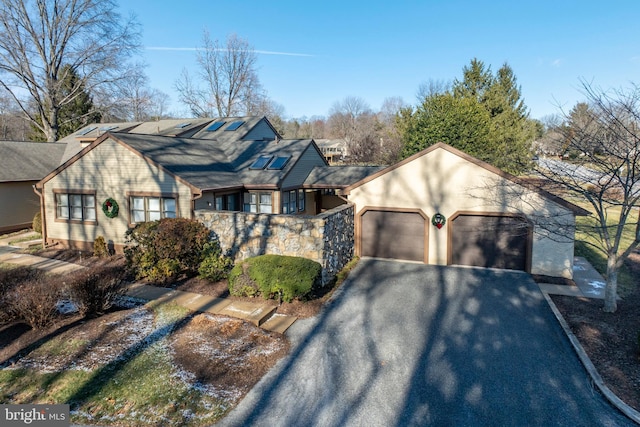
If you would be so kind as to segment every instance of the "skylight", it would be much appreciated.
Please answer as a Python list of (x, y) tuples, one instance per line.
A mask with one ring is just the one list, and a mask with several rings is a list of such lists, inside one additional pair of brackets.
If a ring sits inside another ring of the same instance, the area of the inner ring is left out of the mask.
[(274, 170), (281, 170), (286, 165), (290, 158), (290, 156), (279, 156), (274, 159), (274, 160), (270, 162), (267, 168), (267, 169)]
[(99, 130), (104, 132), (116, 129), (119, 127), (117, 126), (104, 126), (99, 129)]
[(224, 130), (229, 131), (234, 131), (236, 130), (246, 122), (243, 121), (237, 121), (233, 122)]
[(264, 169), (266, 165), (270, 162), (273, 157), (274, 156), (266, 155), (262, 155), (248, 168), (253, 169)]
[(185, 122), (187, 123), (181, 123), (175, 126), (175, 128), (180, 129), (182, 129), (190, 125), (192, 123), (188, 122)]
[(98, 128), (96, 127), (98, 126), (92, 126), (88, 127), (83, 130), (79, 131), (76, 135), (80, 135), (81, 136), (86, 135), (92, 131)]
[(212, 132), (217, 130), (221, 128), (226, 122), (222, 121), (223, 122), (216, 122), (212, 124), (208, 127), (207, 126), (206, 131)]

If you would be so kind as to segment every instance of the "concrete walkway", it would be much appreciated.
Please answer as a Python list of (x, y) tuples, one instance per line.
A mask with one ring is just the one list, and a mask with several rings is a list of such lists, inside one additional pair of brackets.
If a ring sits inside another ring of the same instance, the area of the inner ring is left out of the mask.
[(586, 259), (579, 257), (575, 257), (573, 270), (575, 286), (569, 285), (560, 285), (540, 283), (539, 286), (542, 291), (550, 294), (591, 298), (600, 299), (604, 299), (605, 280)]
[[(296, 317), (276, 313), (277, 307), (273, 302), (258, 299), (254, 302), (238, 301), (223, 298), (219, 298), (138, 283), (134, 283), (127, 289), (127, 295), (147, 301), (154, 300), (161, 303), (175, 303), (193, 311), (227, 316), (242, 319), (262, 328), (274, 332), (283, 333), (296, 321)], [(76, 264), (32, 255), (18, 252), (18, 248), (4, 245), (0, 241), (0, 263), (6, 263), (37, 268), (53, 273), (60, 274), (69, 273), (86, 267)]]

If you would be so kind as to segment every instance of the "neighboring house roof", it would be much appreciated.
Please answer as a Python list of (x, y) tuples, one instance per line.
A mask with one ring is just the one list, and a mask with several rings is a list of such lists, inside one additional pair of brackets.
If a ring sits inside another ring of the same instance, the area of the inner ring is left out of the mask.
[(390, 172), (418, 158), (426, 155), (438, 149), (443, 149), (468, 161), (488, 170), (493, 173), (505, 179), (509, 180), (532, 190), (544, 197), (572, 211), (575, 215), (586, 216), (590, 215), (590, 212), (562, 198), (533, 185), (525, 179), (519, 178), (472, 156), (444, 143), (437, 143), (395, 164), (385, 168), (358, 181), (344, 188), (341, 194), (348, 195), (351, 190), (360, 186), (380, 176)]
[(25, 181), (39, 181), (59, 165), (63, 156), (67, 144), (61, 143), (27, 142), (21, 141), (0, 141), (0, 182)]
[(310, 188), (330, 188), (334, 189), (343, 188), (360, 181), (369, 176), (383, 169), (383, 166), (328, 166), (326, 167), (315, 167), (311, 172), (305, 181), (305, 187)]
[(119, 132), (128, 131), (142, 123), (140, 122), (115, 122), (111, 123), (93, 123), (85, 126), (73, 133), (66, 136), (58, 141), (66, 144), (67, 147), (63, 156), (58, 166), (71, 158), (80, 151), (88, 144), (96, 140), (107, 132)]
[(241, 140), (262, 139), (260, 138), (252, 137), (252, 131), (260, 125), (267, 126), (270, 130), (275, 139), (281, 137), (265, 117), (249, 116), (247, 117), (228, 117), (213, 119), (207, 119), (211, 122), (204, 127), (192, 137), (197, 138), (219, 141), (217, 142), (228, 142)]
[[(147, 135), (157, 135), (188, 138), (199, 138), (227, 142), (249, 139), (262, 139), (267, 135), (270, 141), (280, 136), (265, 117), (227, 117), (225, 118), (195, 118), (167, 119), (143, 122), (92, 123), (63, 138), (59, 142), (67, 143), (67, 149), (60, 163), (61, 164), (70, 159), (90, 143), (96, 140), (106, 133), (125, 133)], [(260, 127), (264, 132), (254, 131)], [(221, 123), (219, 127), (212, 124)], [(257, 136), (252, 138), (252, 133)]]

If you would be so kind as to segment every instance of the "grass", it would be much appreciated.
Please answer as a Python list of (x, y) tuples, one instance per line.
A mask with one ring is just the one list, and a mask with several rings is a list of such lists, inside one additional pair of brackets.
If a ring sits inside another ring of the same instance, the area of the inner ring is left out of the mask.
[[(596, 221), (595, 215), (589, 216), (576, 217), (575, 250), (575, 255), (583, 257), (589, 261), (599, 273), (605, 276), (607, 268), (607, 256), (600, 238), (595, 231)], [(618, 293), (623, 297), (634, 290), (638, 286), (634, 281), (630, 270), (624, 265), (618, 270)], [(634, 241), (636, 224), (632, 215), (623, 230), (623, 234), (621, 240), (621, 248), (626, 248)], [(607, 224), (613, 228), (617, 225), (616, 220), (619, 214), (619, 208), (611, 208), (608, 212)], [(577, 204), (583, 208), (593, 212), (593, 208), (587, 201), (571, 200), (573, 203)]]
[[(229, 408), (225, 401), (205, 393), (183, 381), (172, 363), (172, 357), (165, 340), (167, 335), (181, 324), (189, 315), (189, 311), (176, 305), (155, 305), (154, 309), (155, 329), (146, 339), (130, 348), (126, 353), (116, 360), (91, 371), (76, 370), (48, 373), (30, 369), (0, 369), (0, 402), (17, 404), (38, 403), (70, 403), (72, 412), (71, 419), (72, 423), (123, 423), (127, 425), (169, 425), (192, 426), (211, 425), (221, 418)], [(78, 340), (71, 343), (54, 338), (43, 345), (38, 351), (72, 352), (85, 344)]]
[(15, 244), (24, 242), (33, 241), (37, 240), (42, 239), (42, 235), (38, 233), (39, 234), (25, 236), (17, 238), (14, 240), (10, 240), (9, 243), (11, 245), (15, 245)]

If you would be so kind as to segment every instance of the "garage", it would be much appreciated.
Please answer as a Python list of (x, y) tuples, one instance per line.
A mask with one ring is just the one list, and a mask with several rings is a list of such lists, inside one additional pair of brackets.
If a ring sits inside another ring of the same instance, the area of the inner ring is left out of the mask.
[(521, 216), (511, 216), (495, 214), (461, 214), (452, 219), (451, 224), (449, 264), (529, 271), (529, 255), (531, 227), (527, 220)]
[(360, 237), (361, 246), (360, 255), (365, 256), (406, 260), (425, 262), (426, 244), (426, 217), (420, 212), (414, 211), (410, 212), (402, 211), (369, 209), (362, 213), (360, 218), (361, 230)]

